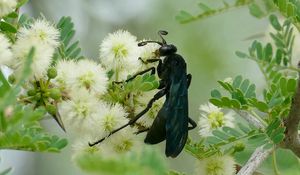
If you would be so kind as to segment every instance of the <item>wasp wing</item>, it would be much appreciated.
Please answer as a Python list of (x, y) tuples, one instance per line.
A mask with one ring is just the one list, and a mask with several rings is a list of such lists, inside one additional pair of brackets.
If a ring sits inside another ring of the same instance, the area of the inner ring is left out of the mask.
[(166, 107), (165, 106), (166, 102), (163, 107), (160, 110), (157, 115), (157, 116), (154, 121), (148, 132), (144, 141), (145, 143), (150, 144), (156, 144), (164, 140), (165, 140), (166, 136), (166, 129), (165, 129), (167, 117), (168, 115), (168, 111)]
[(188, 133), (188, 104), (187, 83), (187, 79), (186, 74), (182, 74), (179, 81), (173, 82), (170, 88), (170, 95), (168, 103), (169, 102), (170, 103), (169, 108), (170, 113), (166, 123), (166, 153), (165, 151), (166, 156), (176, 157), (182, 150), (183, 149), (187, 139)]

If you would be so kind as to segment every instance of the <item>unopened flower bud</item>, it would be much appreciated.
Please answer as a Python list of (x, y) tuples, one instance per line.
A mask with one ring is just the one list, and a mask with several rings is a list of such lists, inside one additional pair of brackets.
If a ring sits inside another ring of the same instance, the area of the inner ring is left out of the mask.
[(34, 89), (30, 89), (32, 90), (28, 90), (27, 93), (28, 96), (32, 96), (36, 95), (36, 90)]
[(53, 79), (57, 76), (57, 70), (54, 68), (52, 67), (48, 69), (47, 74), (48, 78)]
[(49, 95), (52, 99), (57, 100), (61, 98), (61, 93), (59, 89), (55, 88), (49, 90), (50, 94), (51, 95)]

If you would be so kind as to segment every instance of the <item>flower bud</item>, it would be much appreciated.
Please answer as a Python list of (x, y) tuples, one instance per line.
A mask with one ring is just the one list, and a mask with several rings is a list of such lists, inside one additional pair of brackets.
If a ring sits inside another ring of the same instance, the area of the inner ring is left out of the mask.
[(47, 74), (48, 78), (50, 79), (54, 79), (57, 75), (57, 70), (54, 68), (52, 67), (48, 69)]
[(29, 96), (33, 96), (36, 95), (36, 90), (35, 89), (31, 89), (27, 91), (27, 95)]
[(50, 98), (55, 99), (53, 100), (57, 100), (61, 98), (61, 93), (59, 89), (55, 88), (49, 90), (50, 94), (50, 96), (49, 94)]

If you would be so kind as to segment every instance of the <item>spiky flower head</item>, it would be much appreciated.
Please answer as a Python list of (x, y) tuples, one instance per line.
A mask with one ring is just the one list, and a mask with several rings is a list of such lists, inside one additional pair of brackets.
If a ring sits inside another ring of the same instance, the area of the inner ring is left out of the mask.
[(117, 81), (126, 79), (128, 75), (135, 73), (138, 70), (140, 63), (138, 59), (139, 55), (139, 49), (137, 45), (136, 37), (130, 34), (128, 31), (119, 30), (110, 34), (104, 39), (100, 46), (100, 59), (101, 63), (105, 66), (106, 70), (108, 71), (112, 70), (114, 73), (112, 78)]
[(201, 160), (197, 160), (196, 165), (196, 174), (203, 175), (234, 175), (235, 173), (235, 163), (234, 158), (228, 155), (218, 156), (220, 155), (215, 155)]
[(220, 128), (224, 126), (233, 127), (233, 122), (234, 118), (233, 117), (233, 113), (224, 113), (221, 108), (219, 108), (210, 103), (203, 105), (201, 105), (199, 109), (200, 111), (200, 116), (198, 124), (199, 128), (200, 126), (199, 134), (204, 137), (206, 137), (212, 135), (212, 131), (216, 129)]
[(98, 115), (100, 110), (102, 110), (98, 107), (102, 104), (97, 100), (95, 96), (91, 95), (86, 89), (73, 89), (70, 94), (70, 99), (59, 103), (58, 108), (63, 122), (65, 126), (67, 131), (75, 132), (73, 133), (75, 134), (79, 134), (79, 135), (93, 132), (94, 128), (91, 128), (94, 122), (94, 117)]
[(0, 0), (0, 18), (7, 15), (15, 10), (17, 3), (17, 1), (15, 0)]
[(48, 21), (44, 19), (37, 19), (31, 24), (29, 28), (25, 27), (20, 28), (19, 33), (19, 38), (23, 38), (36, 40), (40, 42), (39, 43), (47, 45), (52, 47), (55, 48), (59, 45), (59, 36), (60, 36), (59, 32), (55, 27), (55, 26)]
[(67, 84), (71, 87), (82, 88), (86, 89), (91, 92), (98, 94), (102, 94), (106, 92), (107, 89), (108, 79), (104, 70), (101, 66), (93, 61), (87, 59), (83, 59), (83, 60), (78, 61), (73, 69), (72, 77), (71, 78), (67, 80)]
[(130, 127), (127, 127), (115, 134), (108, 138), (106, 143), (109, 145), (111, 145), (110, 148), (112, 154), (122, 154), (126, 153), (130, 151), (134, 148), (138, 148), (137, 143), (138, 145), (138, 141), (136, 133), (138, 130), (135, 128), (128, 126)]
[(61, 89), (66, 91), (70, 91), (71, 88), (70, 85), (67, 84), (67, 82), (72, 82), (73, 80), (74, 75), (74, 71), (77, 67), (77, 65), (74, 61), (70, 60), (59, 60), (56, 65), (57, 75), (55, 79), (54, 80), (55, 84)]
[[(100, 106), (101, 110), (99, 114), (100, 115), (95, 116), (94, 119), (94, 123), (90, 126), (97, 130), (97, 134), (96, 132), (95, 134), (101, 137), (105, 136), (106, 135), (110, 132), (114, 130), (127, 123), (128, 123), (129, 119), (126, 118), (128, 114), (127, 114), (125, 110), (120, 104), (116, 104), (112, 105), (106, 104), (103, 103), (101, 107)], [(100, 134), (100, 131), (102, 131), (102, 134)]]
[(0, 33), (0, 44), (1, 42), (0, 47), (0, 65), (9, 65), (12, 61), (12, 53), (10, 49), (11, 44), (8, 39), (4, 35)]
[(26, 59), (31, 49), (34, 48), (35, 52), (34, 51), (33, 61), (31, 67), (33, 77), (37, 78), (41, 78), (45, 76), (50, 65), (52, 57), (54, 53), (55, 49), (58, 45), (59, 33), (57, 29), (56, 29), (45, 20), (37, 20), (28, 27), (22, 27), (19, 31), (16, 42), (13, 46), (12, 49), (14, 57), (16, 58), (12, 66), (17, 72), (21, 71), (24, 65)]

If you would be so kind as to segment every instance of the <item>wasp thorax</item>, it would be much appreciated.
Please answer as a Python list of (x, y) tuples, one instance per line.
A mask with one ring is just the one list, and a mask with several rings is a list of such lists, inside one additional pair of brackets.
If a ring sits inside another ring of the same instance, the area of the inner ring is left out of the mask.
[(164, 45), (159, 48), (159, 52), (160, 56), (165, 56), (175, 53), (177, 50), (177, 48), (173, 45), (172, 44), (168, 45), (166, 45), (168, 44)]

